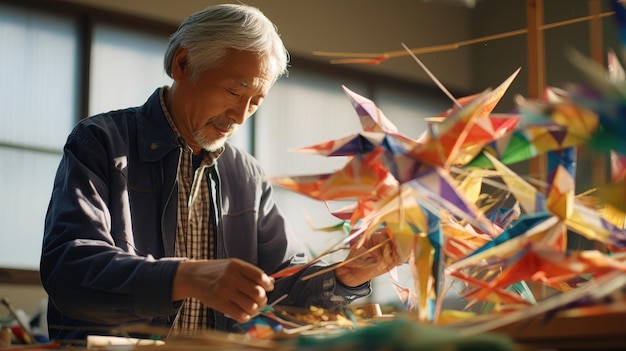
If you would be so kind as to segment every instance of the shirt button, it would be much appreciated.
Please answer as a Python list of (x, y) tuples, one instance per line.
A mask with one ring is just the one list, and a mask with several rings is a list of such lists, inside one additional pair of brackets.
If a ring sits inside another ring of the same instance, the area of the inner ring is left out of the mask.
[(157, 145), (156, 143), (152, 143), (150, 146), (151, 150), (155, 150), (157, 149)]

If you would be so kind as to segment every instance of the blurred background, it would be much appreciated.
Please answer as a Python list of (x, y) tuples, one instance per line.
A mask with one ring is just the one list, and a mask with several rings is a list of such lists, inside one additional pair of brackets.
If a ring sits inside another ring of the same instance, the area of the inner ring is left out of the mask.
[[(346, 160), (292, 153), (293, 149), (341, 137), (361, 131), (358, 119), (341, 85), (374, 101), (405, 136), (416, 137), (426, 130), (426, 118), (439, 114), (452, 106), (452, 101), (404, 50), (402, 43), (413, 49), (426, 49), (417, 56), (456, 98), (477, 93), (500, 84), (518, 68), (522, 70), (494, 112), (506, 113), (515, 110), (514, 96), (538, 97), (542, 86), (584, 81), (583, 77), (567, 58), (566, 49), (573, 48), (604, 65), (607, 49), (618, 50), (609, 0), (314, 0), (250, 0), (245, 3), (259, 8), (276, 24), (291, 55), (290, 75), (279, 80), (257, 113), (232, 140), (258, 158), (270, 176), (327, 173), (343, 166)], [(95, 113), (142, 104), (157, 87), (172, 83), (163, 70), (162, 60), (168, 37), (185, 17), (203, 7), (221, 2), (209, 0), (0, 0), (0, 167), (0, 291), (28, 309), (28, 302), (45, 296), (38, 282), (38, 269), (43, 223), (55, 172), (66, 136), (78, 120)], [(315, 231), (311, 226), (322, 227), (338, 223), (323, 203), (277, 188), (277, 201), (312, 254), (321, 252), (345, 234)], [(606, 162), (580, 152), (578, 166), (581, 189), (606, 178)], [(395, 56), (376, 64), (332, 64), (331, 59), (395, 51)], [(370, 301), (383, 304), (398, 301), (386, 275), (376, 280)], [(538, 41), (530, 29), (534, 24), (562, 24), (544, 28)], [(408, 287), (412, 281), (404, 266), (398, 272)], [(530, 173), (533, 165), (517, 165)], [(589, 15), (604, 15), (590, 19)]]

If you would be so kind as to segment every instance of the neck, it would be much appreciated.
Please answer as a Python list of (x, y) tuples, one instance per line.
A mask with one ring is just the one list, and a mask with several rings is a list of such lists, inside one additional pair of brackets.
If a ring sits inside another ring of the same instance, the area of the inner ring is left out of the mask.
[(202, 151), (202, 147), (196, 143), (189, 129), (185, 127), (179, 117), (183, 114), (178, 113), (175, 107), (176, 106), (175, 102), (176, 88), (175, 82), (174, 85), (166, 92), (165, 97), (165, 102), (167, 109), (178, 132), (192, 150), (194, 155), (199, 155)]

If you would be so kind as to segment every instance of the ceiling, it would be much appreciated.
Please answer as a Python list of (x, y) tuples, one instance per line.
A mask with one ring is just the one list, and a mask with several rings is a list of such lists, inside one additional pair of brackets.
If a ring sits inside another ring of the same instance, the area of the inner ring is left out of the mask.
[[(400, 56), (388, 59), (376, 65), (366, 64), (351, 64), (342, 66), (389, 76), (434, 87), (434, 83), (420, 66), (411, 58), (403, 47), (403, 43), (411, 48), (419, 48), (444, 45), (471, 38), (471, 12), (483, 2), (474, 0), (385, 0), (325, 0), (305, 1), (283, 0), (249, 0), (244, 3), (260, 8), (276, 24), (286, 46), (293, 58), (291, 64), (297, 67), (299, 59), (315, 60), (330, 64), (332, 56), (320, 55), (320, 52), (362, 53), (373, 54), (399, 50)], [(238, 3), (237, 1), (193, 0), (178, 1), (164, 0), (135, 0), (131, 1), (109, 0), (63, 0), (90, 7), (128, 14), (177, 25), (188, 15), (209, 5), (226, 2)], [(470, 91), (472, 82), (470, 51), (466, 48), (436, 51), (418, 56), (450, 90)]]

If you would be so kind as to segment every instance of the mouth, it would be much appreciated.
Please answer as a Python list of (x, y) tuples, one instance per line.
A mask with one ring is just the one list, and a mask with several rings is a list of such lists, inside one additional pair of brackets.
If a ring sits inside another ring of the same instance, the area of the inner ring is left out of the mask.
[(215, 129), (218, 133), (219, 134), (223, 136), (229, 135), (231, 133), (231, 129), (225, 129), (215, 126)]
[(210, 125), (222, 136), (227, 136), (231, 134), (233, 130), (233, 124), (217, 119), (216, 120), (210, 121), (209, 124)]

